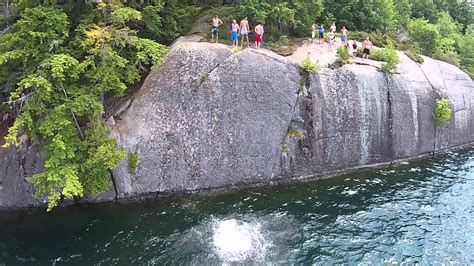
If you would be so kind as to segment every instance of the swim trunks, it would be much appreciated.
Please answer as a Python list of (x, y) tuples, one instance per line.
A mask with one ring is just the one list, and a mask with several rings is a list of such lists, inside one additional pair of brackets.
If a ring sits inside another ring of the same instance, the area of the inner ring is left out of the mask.
[(241, 34), (243, 36), (248, 36), (249, 33), (247, 29), (241, 29), (240, 35)]
[(218, 34), (220, 31), (221, 30), (217, 27), (213, 27), (212, 31), (210, 32), (213, 34)]
[(238, 41), (238, 32), (231, 32), (231, 41)]
[(364, 48), (363, 54), (371, 55), (370, 54), (370, 49)]
[(255, 34), (255, 42), (262, 42), (262, 35), (260, 34)]
[(319, 32), (319, 37), (322, 39), (324, 36), (324, 32), (319, 31), (321, 32)]
[(341, 35), (341, 41), (343, 42), (347, 41), (347, 35)]

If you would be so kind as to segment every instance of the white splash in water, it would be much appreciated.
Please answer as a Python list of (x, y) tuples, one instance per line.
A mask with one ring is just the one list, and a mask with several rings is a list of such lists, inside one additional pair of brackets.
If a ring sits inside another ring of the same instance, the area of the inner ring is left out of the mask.
[(241, 262), (249, 259), (256, 260), (263, 260), (266, 252), (266, 242), (260, 231), (260, 224), (251, 224), (234, 219), (225, 220), (216, 222), (214, 228), (213, 243), (217, 254), (224, 262)]

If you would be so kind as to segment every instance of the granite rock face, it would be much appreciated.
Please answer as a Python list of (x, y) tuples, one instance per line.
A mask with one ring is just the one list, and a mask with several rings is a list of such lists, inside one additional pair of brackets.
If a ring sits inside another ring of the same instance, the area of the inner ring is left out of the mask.
[[(354, 169), (427, 155), (440, 151), (474, 143), (474, 83), (466, 74), (454, 66), (427, 58), (422, 66), (418, 65), (403, 54), (396, 74), (386, 75), (373, 66), (349, 65), (334, 69), (325, 68), (316, 74), (305, 75), (297, 64), (268, 51), (249, 49), (234, 53), (226, 46), (182, 40), (173, 45), (163, 65), (153, 70), (131, 104), (113, 127), (113, 135), (131, 155), (136, 149), (139, 155), (138, 169), (132, 174), (126, 158), (113, 173), (116, 187), (98, 198), (87, 200), (92, 202), (155, 197), (168, 194), (182, 194), (203, 190), (224, 189), (289, 181), (303, 177), (331, 175)], [(0, 150), (0, 207), (22, 207), (38, 204), (31, 200), (32, 189), (23, 179), (42, 169), (37, 150)], [(435, 103), (438, 98), (449, 98), (453, 108), (453, 116), (450, 123), (436, 130), (433, 120)]]
[[(157, 196), (161, 193), (175, 193), (258, 184), (264, 184), (306, 176), (330, 174), (362, 166), (383, 163), (430, 154), (436, 151), (460, 146), (474, 141), (473, 82), (467, 75), (454, 66), (427, 58), (422, 67), (402, 54), (397, 74), (387, 75), (372, 66), (348, 65), (335, 69), (323, 69), (320, 73), (307, 76), (301, 73), (297, 65), (270, 52), (248, 49), (234, 54), (225, 46), (204, 43), (180, 42), (173, 47), (164, 65), (151, 74), (132, 106), (114, 130), (120, 143), (130, 152), (137, 148), (140, 155), (138, 171), (134, 174), (129, 173), (126, 161), (114, 172), (119, 198), (147, 196)], [(452, 101), (454, 113), (451, 123), (440, 129), (434, 129), (433, 114), (436, 99), (448, 97)]]
[(139, 167), (135, 174), (129, 173), (127, 162), (123, 162), (114, 174), (116, 180), (119, 197), (137, 196), (160, 192), (183, 191), (223, 187), (256, 182), (267, 182), (272, 176), (274, 166), (282, 141), (285, 137), (292, 113), (296, 106), (297, 94), (300, 79), (298, 66), (270, 52), (250, 50), (234, 54), (225, 46), (202, 43), (179, 43), (172, 49), (163, 66), (150, 75), (131, 107), (114, 130), (118, 140), (129, 152), (137, 148), (139, 153)]
[(39, 206), (43, 204), (42, 202), (33, 200), (33, 186), (25, 181), (27, 177), (29, 177), (42, 170), (44, 161), (39, 156), (40, 152), (37, 147), (25, 145), (17, 149), (12, 148), (6, 149), (0, 148), (0, 209), (10, 209), (34, 206)]

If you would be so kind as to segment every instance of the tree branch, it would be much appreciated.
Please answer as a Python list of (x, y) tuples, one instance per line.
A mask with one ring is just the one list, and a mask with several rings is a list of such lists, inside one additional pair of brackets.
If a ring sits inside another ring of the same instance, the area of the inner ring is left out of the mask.
[[(81, 129), (76, 116), (74, 112), (71, 111), (71, 114), (74, 120), (78, 131), (80, 135), (81, 140), (83, 140), (85, 139), (84, 134), (83, 135), (82, 129)], [(62, 83), (60, 82), (61, 87), (65, 97), (66, 97), (67, 100), (68, 98), (68, 96), (64, 87)]]
[(35, 93), (37, 91), (34, 91), (30, 93), (21, 97), (21, 98), (15, 100), (11, 100), (6, 102), (1, 103), (1, 105), (8, 104), (13, 104), (18, 102), (22, 102), (26, 101), (29, 97)]

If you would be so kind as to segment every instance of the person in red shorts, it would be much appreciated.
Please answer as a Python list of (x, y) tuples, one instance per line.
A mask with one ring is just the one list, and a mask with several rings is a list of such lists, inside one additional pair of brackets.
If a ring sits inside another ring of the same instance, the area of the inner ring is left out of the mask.
[(263, 39), (264, 29), (261, 23), (257, 23), (257, 26), (255, 28), (255, 48), (258, 49), (261, 47), (262, 39)]

